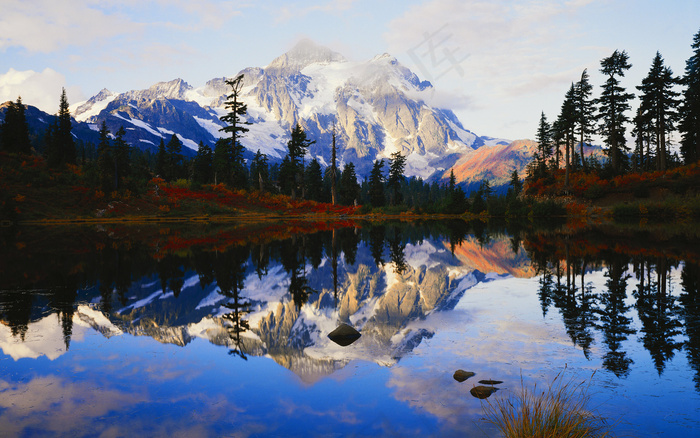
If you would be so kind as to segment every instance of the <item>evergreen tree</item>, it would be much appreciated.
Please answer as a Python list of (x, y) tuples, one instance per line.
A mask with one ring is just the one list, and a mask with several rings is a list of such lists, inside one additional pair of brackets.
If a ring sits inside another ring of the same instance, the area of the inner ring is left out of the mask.
[(336, 135), (335, 124), (334, 122), (332, 133), (332, 150), (330, 171), (331, 187), (331, 201), (334, 206), (337, 200), (337, 190), (336, 186), (338, 169), (337, 171), (337, 161), (336, 157), (337, 153), (336, 146)]
[[(226, 151), (221, 150), (220, 155), (226, 155), (225, 161), (222, 156), (218, 163), (221, 166), (226, 160), (229, 167), (227, 174), (228, 183), (238, 188), (244, 188), (247, 184), (246, 168), (244, 163), (243, 154), (244, 149), (240, 142), (240, 138), (249, 130), (246, 126), (252, 123), (242, 120), (247, 112), (247, 105), (238, 99), (243, 85), (244, 74), (240, 74), (235, 79), (228, 79), (224, 82), (230, 86), (232, 90), (231, 94), (227, 96), (227, 100), (224, 105), (230, 111), (219, 119), (228, 124), (219, 130), (231, 134), (231, 138), (228, 140), (229, 144)], [(214, 173), (218, 173), (224, 169), (217, 169)], [(215, 163), (216, 161), (216, 150), (215, 148)]]
[(615, 50), (611, 56), (601, 60), (601, 71), (607, 78), (600, 96), (596, 101), (598, 108), (599, 132), (604, 138), (604, 142), (608, 146), (607, 153), (610, 160), (610, 165), (614, 173), (619, 173), (623, 169), (625, 154), (630, 149), (626, 147), (625, 132), (625, 124), (630, 120), (625, 113), (631, 108), (629, 102), (634, 96), (630, 93), (626, 93), (624, 88), (620, 84), (620, 79), (631, 66), (628, 61), (628, 54), (624, 51)]
[(155, 171), (156, 175), (161, 178), (166, 179), (167, 165), (167, 156), (166, 147), (162, 136), (157, 151), (156, 160), (156, 164)]
[(557, 137), (563, 140), (565, 148), (565, 185), (568, 189), (569, 181), (569, 176), (571, 168), (571, 157), (575, 139), (576, 110), (575, 105), (575, 87), (572, 83), (565, 96), (560, 112), (559, 116), (556, 122)]
[(656, 145), (657, 169), (662, 171), (666, 170), (668, 157), (666, 134), (674, 130), (678, 115), (676, 108), (679, 103), (678, 97), (680, 93), (674, 91), (673, 87), (679, 83), (678, 79), (674, 77), (670, 68), (666, 67), (660, 53), (656, 52), (649, 74), (642, 80), (642, 85), (636, 88), (641, 91), (640, 102), (640, 108), (642, 112), (642, 120), (651, 124)]
[(60, 100), (58, 116), (56, 126), (50, 127), (51, 131), (48, 134), (48, 139), (45, 146), (45, 154), (49, 167), (57, 167), (63, 164), (75, 164), (76, 160), (76, 153), (75, 146), (71, 132), (72, 126), (70, 115), (69, 106), (66, 96), (65, 88), (64, 87)]
[(514, 169), (511, 175), (509, 183), (510, 186), (509, 191), (511, 191), (515, 197), (519, 196), (522, 190), (523, 186), (518, 174), (517, 169)]
[(385, 205), (384, 182), (384, 178), (382, 170), (384, 164), (383, 160), (375, 160), (373, 167), (370, 173), (369, 180), (368, 195), (370, 204), (374, 207), (381, 207)]
[(404, 170), (406, 162), (406, 157), (402, 156), (400, 152), (398, 151), (391, 154), (389, 169), (389, 173), (387, 179), (387, 187), (390, 191), (392, 205), (399, 205), (403, 202), (403, 198), (400, 189), (405, 178), (404, 174)]
[(193, 168), (193, 174), (192, 179), (195, 184), (207, 184), (212, 180), (213, 174), (213, 152), (209, 146), (200, 141), (197, 153), (194, 159)]
[(278, 181), (281, 193), (288, 195), (291, 195), (293, 191), (293, 187), (295, 186), (296, 174), (296, 169), (291, 163), (289, 156), (290, 155), (286, 155), (283, 160), (279, 167)]
[(353, 205), (358, 198), (360, 191), (360, 187), (358, 183), (354, 164), (350, 162), (345, 165), (342, 172), (339, 183), (339, 192), (341, 204), (346, 205)]
[(305, 170), (304, 183), (306, 186), (305, 193), (307, 199), (319, 202), (322, 200), (323, 176), (321, 166), (317, 159), (314, 158), (309, 164)]
[(639, 107), (636, 115), (632, 121), (633, 125), (633, 129), (631, 133), (636, 139), (635, 144), (635, 149), (633, 155), (633, 165), (637, 170), (648, 171), (652, 169), (651, 163), (655, 156), (651, 149), (653, 133), (653, 127), (648, 113), (643, 112), (641, 107)]
[(182, 175), (183, 162), (184, 158), (182, 154), (182, 144), (176, 134), (172, 134), (171, 138), (166, 145), (166, 164), (165, 173), (166, 177), (164, 179), (167, 181), (174, 181), (180, 178)]
[(214, 150), (213, 161), (214, 183), (217, 184), (222, 183), (231, 184), (231, 144), (229, 140), (221, 138), (216, 141)]
[(591, 96), (593, 88), (589, 81), (589, 76), (585, 68), (582, 73), (580, 81), (575, 84), (575, 92), (576, 120), (578, 129), (580, 149), (580, 157), (583, 170), (587, 173), (587, 169), (584, 152), (584, 142), (591, 143), (591, 136), (594, 132), (594, 117), (595, 107), (594, 102)]
[(130, 147), (124, 139), (126, 132), (123, 126), (121, 126), (116, 133), (113, 148), (114, 152), (113, 155), (113, 159), (115, 166), (115, 183), (114, 190), (120, 190), (123, 180), (129, 176), (130, 168), (129, 170), (130, 162)]
[(31, 154), (31, 146), (29, 138), (29, 128), (26, 119), (25, 108), (20, 95), (15, 102), (10, 102), (5, 114), (5, 118), (4, 123), (0, 124), (0, 150), (3, 150), (14, 153)]
[(270, 177), (269, 173), (267, 156), (258, 150), (251, 163), (250, 171), (251, 179), (251, 187), (257, 187), (260, 192), (264, 191), (268, 189)]
[(536, 174), (532, 175), (537, 179), (545, 177), (547, 173), (547, 164), (552, 154), (552, 128), (543, 112), (542, 112), (536, 136), (536, 140), (538, 144), (537, 150), (534, 157), (535, 165), (534, 169)]
[(695, 35), (691, 46), (693, 50), (693, 55), (686, 61), (685, 74), (682, 81), (686, 88), (683, 94), (683, 104), (680, 110), (681, 120), (679, 126), (679, 130), (681, 133), (681, 151), (686, 165), (700, 160), (700, 30)]
[(291, 186), (291, 195), (294, 200), (296, 197), (296, 188), (302, 184), (303, 174), (303, 167), (302, 160), (305, 155), (308, 147), (315, 142), (308, 140), (306, 134), (299, 124), (297, 124), (291, 133), (291, 137), (287, 144), (290, 168), (293, 172), (293, 183)]
[(97, 167), (99, 178), (99, 184), (102, 190), (105, 191), (109, 190), (113, 183), (114, 179), (114, 165), (109, 136), (110, 132), (107, 127), (104, 119), (99, 132), (100, 140), (97, 147)]

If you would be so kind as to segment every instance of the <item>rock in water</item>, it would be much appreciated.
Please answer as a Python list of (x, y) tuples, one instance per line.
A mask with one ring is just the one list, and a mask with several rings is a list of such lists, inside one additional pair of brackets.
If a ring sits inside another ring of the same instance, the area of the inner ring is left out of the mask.
[(477, 383), (483, 384), (490, 385), (496, 385), (501, 384), (504, 382), (502, 381), (494, 380), (488, 379), (490, 380), (481, 380)]
[(361, 333), (352, 327), (348, 325), (343, 323), (330, 333), (329, 332), (328, 336), (331, 340), (339, 345), (343, 346), (347, 346), (351, 344), (361, 337)]
[(453, 378), (458, 382), (462, 382), (475, 375), (475, 373), (474, 372), (466, 371), (459, 369), (453, 374)]
[(470, 391), (471, 394), (475, 397), (481, 399), (485, 399), (489, 397), (491, 395), (498, 390), (498, 389), (494, 387), (480, 386), (474, 386)]

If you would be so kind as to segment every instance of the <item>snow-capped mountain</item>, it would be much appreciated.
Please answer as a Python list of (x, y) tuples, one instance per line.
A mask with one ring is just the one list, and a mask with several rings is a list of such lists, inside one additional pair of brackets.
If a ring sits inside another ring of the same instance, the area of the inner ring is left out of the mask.
[[(441, 174), (465, 154), (489, 142), (464, 128), (452, 110), (430, 107), (426, 102), (434, 89), (429, 82), (421, 80), (392, 56), (384, 54), (367, 61), (349, 61), (338, 53), (305, 40), (264, 67), (243, 69), (244, 85), (241, 98), (248, 106), (249, 133), (240, 141), (252, 154), (259, 150), (275, 161), (285, 156), (290, 131), (298, 122), (315, 143), (310, 147), (309, 158), (315, 157), (323, 164), (330, 163), (331, 133), (335, 127), (340, 165), (353, 161), (360, 176), (367, 175), (375, 159), (388, 157), (397, 150), (408, 157), (406, 174), (426, 178)], [(200, 141), (212, 146), (221, 135), (219, 130), (223, 125), (218, 118), (227, 112), (224, 103), (229, 89), (223, 77), (210, 80), (203, 86), (194, 88), (181, 79), (156, 84), (147, 89), (117, 94), (104, 90), (87, 101), (74, 105), (73, 114), (77, 120), (88, 122), (95, 130), (104, 120), (112, 133), (123, 125), (127, 131), (127, 142), (145, 149), (152, 148), (175, 133), (190, 151), (195, 151)]]

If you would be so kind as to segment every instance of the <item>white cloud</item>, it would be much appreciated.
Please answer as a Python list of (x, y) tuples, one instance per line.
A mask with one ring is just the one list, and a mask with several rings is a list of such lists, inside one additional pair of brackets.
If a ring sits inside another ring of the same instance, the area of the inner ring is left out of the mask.
[(29, 2), (22, 0), (3, 0), (2, 13), (0, 17), (0, 26), (3, 30), (3, 35), (0, 39), (0, 51), (12, 47), (20, 47), (32, 52), (48, 53), (70, 45), (84, 46), (96, 40), (109, 38), (121, 34), (137, 32), (139, 26), (121, 15), (106, 13), (96, 8), (95, 2), (80, 0), (73, 2), (69, 5), (51, 0), (40, 0)]
[[(567, 3), (561, 2), (519, 1), (507, 0), (493, 1), (471, 0), (433, 0), (408, 9), (406, 13), (389, 24), (389, 31), (384, 35), (393, 53), (408, 53), (416, 63), (419, 70), (427, 71), (434, 77), (438, 77), (452, 70), (451, 75), (460, 75), (462, 80), (476, 88), (488, 87), (498, 94), (508, 95), (515, 89), (522, 91), (526, 89), (533, 93), (556, 82), (569, 80), (561, 72), (567, 72), (572, 68), (568, 54), (577, 49), (575, 41), (577, 27), (574, 18), (577, 10), (591, 2), (581, 0)], [(543, 80), (532, 81), (533, 74)], [(455, 60), (446, 59), (451, 54)]]
[(204, 31), (221, 28), (233, 17), (241, 14), (241, 8), (247, 7), (246, 3), (209, 0), (194, 2), (186, 0), (128, 0), (124, 1), (108, 0), (72, 0), (69, 5), (53, 0), (37, 0), (30, 2), (23, 0), (3, 0), (0, 18), (0, 26), (3, 30), (0, 40), (0, 51), (13, 47), (23, 48), (32, 53), (50, 53), (71, 46), (83, 47), (99, 45), (100, 41), (108, 41), (113, 38), (122, 38), (133, 41), (141, 41), (147, 32), (156, 29), (161, 29), (171, 33), (175, 28), (181, 32)]
[[(66, 81), (62, 74), (50, 68), (46, 68), (41, 73), (30, 70), (20, 71), (10, 68), (8, 72), (0, 75), (0, 103), (10, 100), (15, 101), (20, 95), (25, 104), (33, 105), (44, 111), (52, 114), (57, 112), (59, 104), (61, 93)], [(69, 102), (83, 100), (82, 93), (76, 88), (67, 88), (66, 92)]]

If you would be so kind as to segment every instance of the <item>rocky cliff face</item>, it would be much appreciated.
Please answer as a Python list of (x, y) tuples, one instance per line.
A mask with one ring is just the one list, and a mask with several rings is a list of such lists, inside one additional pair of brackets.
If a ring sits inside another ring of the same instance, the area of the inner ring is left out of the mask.
[[(331, 132), (336, 132), (340, 165), (353, 161), (360, 176), (367, 175), (375, 159), (385, 158), (398, 151), (408, 157), (406, 173), (427, 178), (437, 175), (451, 166), (464, 154), (483, 144), (483, 140), (464, 128), (451, 110), (429, 107), (425, 98), (434, 90), (430, 83), (419, 78), (390, 55), (384, 54), (364, 62), (350, 62), (337, 53), (306, 40), (274, 60), (267, 67), (243, 69), (244, 85), (241, 98), (248, 106), (248, 121), (252, 122), (251, 131), (240, 141), (252, 153), (261, 150), (274, 160), (284, 157), (289, 133), (298, 122), (315, 142), (309, 150), (309, 159), (316, 158), (323, 164), (330, 163)], [(143, 148), (155, 148), (162, 137), (166, 141), (174, 132), (193, 152), (200, 141), (212, 146), (220, 134), (219, 129), (223, 126), (218, 117), (226, 113), (224, 105), (229, 90), (224, 78), (216, 78), (195, 89), (181, 79), (156, 84), (145, 90), (135, 90), (117, 95), (104, 89), (86, 102), (75, 105), (74, 116), (97, 127), (104, 120), (113, 133), (122, 125), (127, 129), (127, 140), (133, 145)]]

